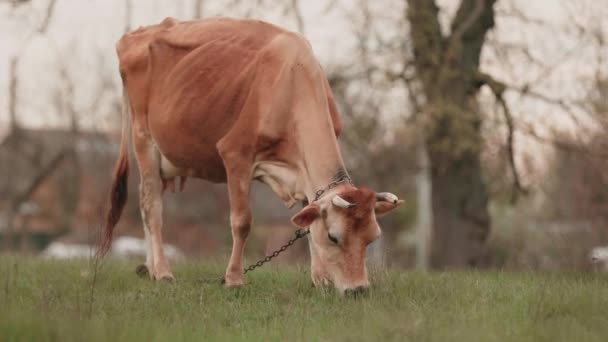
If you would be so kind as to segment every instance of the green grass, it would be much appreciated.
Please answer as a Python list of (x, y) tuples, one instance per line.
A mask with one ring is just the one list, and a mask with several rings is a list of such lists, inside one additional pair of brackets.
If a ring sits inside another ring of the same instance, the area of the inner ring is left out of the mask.
[(134, 273), (135, 262), (106, 262), (98, 275), (92, 307), (90, 301), (92, 273), (87, 262), (60, 262), (2, 256), (0, 263), (0, 341), (204, 341), (212, 340), (261, 341), (392, 341), (608, 341), (608, 277), (596, 274), (560, 274), (451, 272), (441, 273), (394, 272), (374, 274), (372, 291), (367, 298), (355, 300), (344, 298), (312, 288), (307, 269), (290, 268), (258, 270), (248, 277), (249, 285), (239, 289), (229, 290), (207, 280), (222, 274), (222, 267), (218, 264), (191, 263), (175, 265), (174, 270), (178, 280), (175, 284), (157, 283), (137, 278)]

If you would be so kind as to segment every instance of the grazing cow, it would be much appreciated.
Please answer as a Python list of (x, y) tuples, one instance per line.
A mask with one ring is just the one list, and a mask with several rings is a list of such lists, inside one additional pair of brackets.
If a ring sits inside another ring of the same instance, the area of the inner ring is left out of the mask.
[(251, 181), (256, 180), (266, 183), (289, 208), (298, 202), (304, 203), (305, 207), (291, 218), (297, 227), (310, 227), (311, 276), (315, 285), (333, 285), (342, 292), (360, 292), (368, 287), (365, 259), (366, 247), (382, 233), (375, 218), (392, 210), (402, 202), (395, 195), (353, 186), (346, 172), (336, 139), (342, 128), (328, 81), (307, 40), (300, 35), (260, 21), (220, 18), (183, 22), (168, 18), (159, 24), (142, 28), (124, 35), (116, 45), (124, 89), (124, 111), (120, 153), (114, 171), (111, 192), (111, 206), (107, 218), (102, 253), (110, 247), (113, 229), (119, 218), (127, 197), (128, 139), (132, 139), (140, 175), (140, 205), (148, 247), (145, 267), (153, 280), (174, 279), (162, 248), (162, 194), (166, 189), (181, 190), (187, 177), (196, 177), (215, 182), (227, 182), (233, 245), (225, 276), (225, 286), (243, 285), (243, 251), (252, 220), (249, 198)]

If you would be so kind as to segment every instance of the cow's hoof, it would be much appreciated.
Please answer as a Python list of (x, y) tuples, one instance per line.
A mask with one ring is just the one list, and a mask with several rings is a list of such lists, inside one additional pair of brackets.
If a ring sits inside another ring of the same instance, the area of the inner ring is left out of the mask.
[(163, 276), (159, 279), (160, 282), (169, 283), (174, 283), (176, 279), (175, 278), (174, 276), (165, 276), (167, 275)]
[(244, 283), (242, 279), (234, 279), (230, 280), (225, 277), (222, 279), (222, 283), (225, 288), (239, 288), (244, 286)]
[(176, 279), (175, 278), (170, 272), (165, 272), (167, 273), (161, 273), (154, 276), (154, 279), (159, 282), (171, 283), (175, 282)]
[(141, 264), (136, 267), (135, 272), (140, 278), (149, 277), (150, 272), (149, 272), (148, 268), (145, 264)]

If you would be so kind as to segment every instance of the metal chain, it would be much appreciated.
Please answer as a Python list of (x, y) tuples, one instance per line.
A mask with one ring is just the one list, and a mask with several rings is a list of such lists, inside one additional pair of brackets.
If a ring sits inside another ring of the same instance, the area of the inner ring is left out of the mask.
[(337, 180), (327, 185), (327, 187), (323, 189), (318, 190), (315, 194), (315, 199), (312, 201), (314, 202), (318, 200), (328, 191), (343, 183), (347, 182), (351, 184), (352, 185), (353, 183), (351, 179), (348, 175), (344, 175)]
[(295, 241), (304, 237), (310, 233), (310, 227), (305, 230), (301, 229), (296, 230), (294, 234), (296, 235), (293, 238), (289, 239), (287, 243), (271, 254), (244, 269), (244, 273), (255, 270), (256, 268), (260, 267), (266, 263), (269, 262), (295, 243)]
[[(304, 237), (310, 233), (310, 228), (304, 229), (299, 229), (295, 231), (295, 235), (293, 238), (289, 239), (287, 243), (279, 248), (269, 255), (244, 269), (244, 274), (254, 270), (259, 267), (263, 266), (264, 264), (270, 262), (274, 258), (281, 254), (291, 246), (298, 240)], [(312, 201), (314, 202), (321, 198), (323, 194), (341, 184), (347, 182), (352, 185), (353, 183), (351, 179), (348, 175), (344, 175), (337, 180), (333, 182), (328, 185), (323, 189), (318, 190), (315, 194), (315, 199)], [(224, 279), (222, 278), (222, 283), (224, 283)]]
[[(295, 231), (295, 237), (289, 240), (286, 244), (282, 246), (271, 254), (244, 269), (244, 274), (254, 270), (259, 267), (269, 262), (295, 243), (297, 240), (302, 238), (310, 233), (310, 228), (305, 229), (307, 230), (299, 229)], [(353, 184), (351, 179), (348, 175), (344, 175), (335, 181), (329, 184), (323, 189), (318, 190), (315, 194), (315, 198), (313, 202), (317, 201), (324, 193), (330, 190), (343, 183), (347, 182)]]

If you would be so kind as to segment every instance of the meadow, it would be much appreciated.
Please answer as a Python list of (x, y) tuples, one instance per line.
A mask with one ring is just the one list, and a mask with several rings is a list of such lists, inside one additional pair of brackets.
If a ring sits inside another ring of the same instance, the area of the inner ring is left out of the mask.
[(403, 272), (393, 271), (372, 273), (373, 288), (367, 297), (355, 299), (338, 297), (333, 291), (324, 291), (312, 287), (306, 267), (265, 267), (248, 275), (248, 284), (240, 289), (223, 289), (216, 278), (222, 274), (222, 263), (181, 263), (174, 266), (177, 283), (155, 283), (134, 274), (135, 262), (105, 260), (97, 272), (89, 261), (52, 261), (3, 255), (0, 259), (0, 341), (324, 341), (608, 341), (608, 276), (600, 273), (553, 273), (463, 272)]

